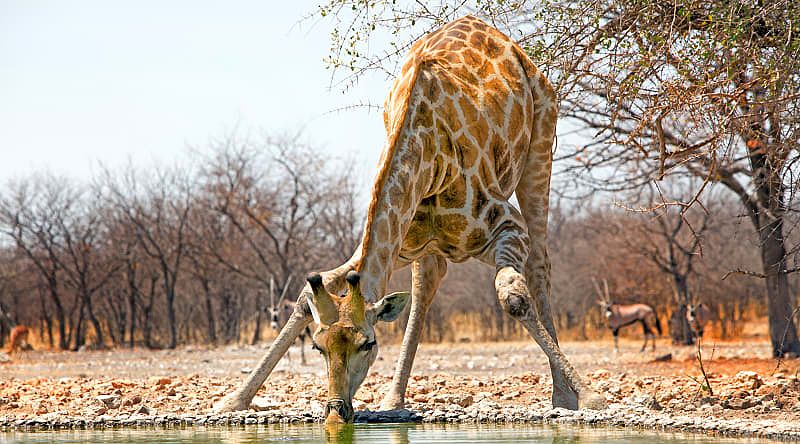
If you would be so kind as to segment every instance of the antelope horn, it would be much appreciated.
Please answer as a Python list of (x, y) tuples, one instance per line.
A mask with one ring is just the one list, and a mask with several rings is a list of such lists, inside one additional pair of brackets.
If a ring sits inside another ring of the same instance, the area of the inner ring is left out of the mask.
[(338, 319), (338, 310), (331, 296), (324, 287), (322, 276), (318, 273), (314, 273), (307, 276), (307, 281), (311, 287), (313, 296), (313, 300), (310, 306), (310, 310), (316, 310), (319, 318), (319, 322), (326, 324), (330, 324), (335, 323)]
[(362, 294), (360, 290), (360, 276), (358, 272), (354, 271), (347, 272), (346, 278), (349, 288), (349, 300), (350, 310), (352, 314), (352, 321), (357, 324), (365, 320), (366, 305)]
[(603, 279), (604, 289), (605, 298), (606, 302), (610, 302), (611, 298), (610, 297), (607, 280), (605, 279)]
[(275, 303), (274, 302), (274, 278), (270, 277), (269, 295), (270, 303), (270, 309), (275, 309), (276, 307)]
[(599, 297), (599, 302), (601, 303), (605, 302), (602, 292), (599, 285), (597, 281), (593, 276), (592, 278), (592, 282), (598, 297)]
[(284, 285), (284, 287), (281, 294), (279, 299), (278, 300), (278, 307), (282, 304), (286, 297), (288, 292), (288, 289), (290, 285), (292, 280), (292, 276), (290, 275), (287, 279)]

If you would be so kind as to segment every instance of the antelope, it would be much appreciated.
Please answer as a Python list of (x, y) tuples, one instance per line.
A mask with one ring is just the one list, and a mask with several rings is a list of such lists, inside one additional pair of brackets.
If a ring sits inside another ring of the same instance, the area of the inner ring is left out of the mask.
[(8, 355), (13, 355), (15, 351), (22, 351), (32, 349), (28, 341), (28, 337), (30, 329), (26, 326), (17, 324), (14, 320), (6, 311), (4, 307), (0, 304), (0, 322), (11, 328), (10, 333), (10, 343), (7, 352)]
[(704, 328), (707, 323), (711, 321), (713, 317), (713, 313), (711, 309), (703, 303), (694, 303), (686, 306), (686, 318), (690, 326), (693, 335), (698, 338), (702, 338), (704, 332)]
[(603, 279), (604, 289), (602, 293), (596, 280), (593, 277), (593, 283), (599, 297), (598, 303), (601, 305), (603, 312), (614, 337), (614, 344), (615, 352), (619, 352), (618, 345), (618, 335), (621, 328), (638, 322), (642, 324), (645, 340), (640, 352), (644, 352), (650, 338), (653, 352), (655, 349), (655, 336), (653, 333), (653, 326), (660, 337), (662, 333), (662, 329), (657, 315), (654, 308), (650, 305), (641, 303), (633, 304), (619, 304), (612, 301), (609, 294), (607, 280)]
[[(276, 303), (274, 295), (274, 282), (271, 278), (270, 285), (270, 305), (267, 310), (270, 320), (270, 326), (272, 330), (279, 333), (284, 327), (291, 317), (295, 309), (296, 302), (291, 301), (286, 299), (287, 290), (291, 281), (290, 275), (284, 286), (280, 296)], [(301, 365), (307, 365), (304, 351), (305, 347), (305, 337), (311, 337), (310, 325), (298, 336), (300, 342)]]
[(10, 342), (9, 347), (7, 351), (8, 355), (13, 355), (15, 351), (22, 351), (28, 349), (30, 346), (28, 342), (29, 328), (23, 325), (17, 325), (12, 328), (10, 334)]

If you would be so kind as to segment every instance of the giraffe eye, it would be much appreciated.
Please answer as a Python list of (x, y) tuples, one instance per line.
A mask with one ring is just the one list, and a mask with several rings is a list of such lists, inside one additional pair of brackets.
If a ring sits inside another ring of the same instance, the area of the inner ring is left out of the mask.
[(360, 352), (361, 351), (368, 351), (372, 349), (378, 343), (374, 340), (365, 343), (359, 347)]

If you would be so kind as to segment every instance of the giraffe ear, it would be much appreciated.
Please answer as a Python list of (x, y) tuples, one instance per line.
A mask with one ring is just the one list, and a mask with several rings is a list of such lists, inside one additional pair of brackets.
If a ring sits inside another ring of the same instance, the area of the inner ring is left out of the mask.
[(379, 321), (390, 322), (396, 320), (407, 304), (410, 299), (411, 295), (409, 292), (396, 292), (385, 296), (380, 300), (376, 302), (370, 307), (370, 311), (372, 314), (371, 318), (374, 319), (373, 323)]

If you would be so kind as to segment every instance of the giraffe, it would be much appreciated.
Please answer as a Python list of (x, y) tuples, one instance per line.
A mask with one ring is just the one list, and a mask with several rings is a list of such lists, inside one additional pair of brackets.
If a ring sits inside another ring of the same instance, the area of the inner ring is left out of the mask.
[[(553, 87), (514, 41), (474, 16), (463, 16), (414, 42), (383, 106), (387, 140), (379, 163), (362, 240), (350, 259), (335, 269), (310, 275), (293, 315), (267, 353), (238, 390), (222, 400), (215, 408), (219, 412), (245, 409), (288, 346), (313, 318), (317, 325), (312, 344), (326, 359), (329, 383), (325, 414), (327, 423), (347, 422), (353, 419), (352, 398), (377, 354), (374, 323), (394, 320), (410, 298), (412, 309), (392, 383), (380, 406), (385, 409), (404, 408), (404, 396), (426, 313), (446, 272), (447, 262), (462, 262), (472, 257), (496, 268), (495, 289), (503, 309), (522, 324), (548, 357), (553, 381), (552, 405), (569, 408), (603, 408), (606, 399), (589, 389), (560, 350), (550, 311), (550, 262), (545, 248), (552, 155), (558, 103)], [(412, 265), (412, 293), (395, 293), (382, 297), (393, 269)], [(510, 203), (511, 194), (516, 194), (520, 210)]]

